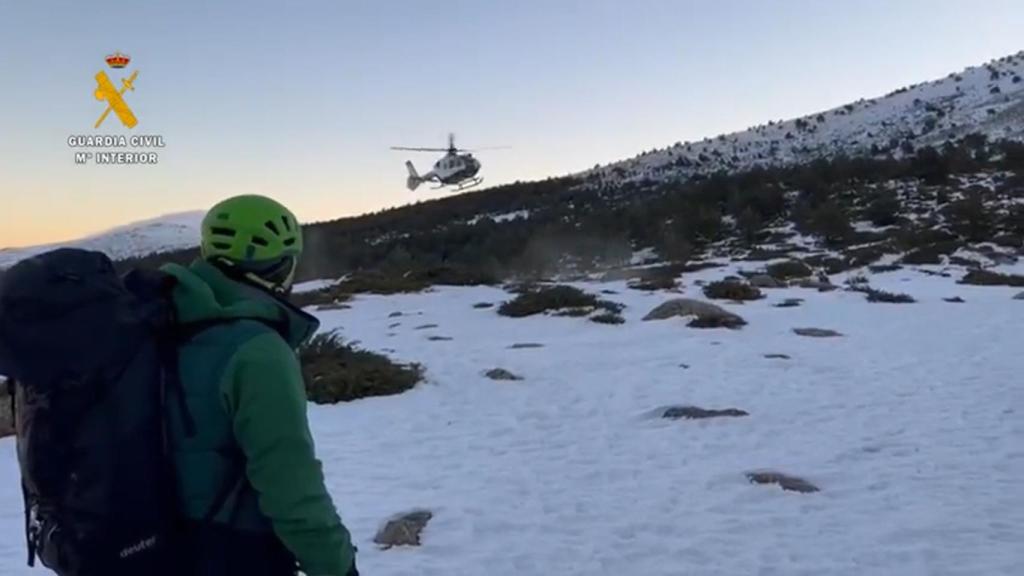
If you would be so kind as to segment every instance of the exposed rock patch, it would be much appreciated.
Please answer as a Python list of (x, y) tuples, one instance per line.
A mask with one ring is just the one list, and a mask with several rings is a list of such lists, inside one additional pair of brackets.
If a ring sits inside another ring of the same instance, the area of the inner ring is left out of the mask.
[(787, 286), (783, 282), (769, 275), (763, 274), (755, 275), (749, 278), (750, 285), (756, 288), (770, 289), (781, 288)]
[(746, 411), (734, 408), (722, 409), (706, 409), (693, 406), (675, 406), (667, 408), (663, 413), (662, 417), (668, 419), (703, 419), (719, 417), (740, 417), (750, 415)]
[(696, 317), (686, 325), (692, 328), (703, 329), (725, 328), (732, 329), (738, 329), (747, 323), (737, 316), (732, 316), (728, 317)]
[(783, 490), (801, 493), (812, 493), (820, 491), (818, 487), (801, 478), (771, 471), (747, 473), (747, 477), (751, 483), (760, 484), (778, 484)]
[(808, 337), (822, 338), (839, 337), (843, 336), (842, 334), (836, 331), (828, 329), (810, 328), (794, 328), (793, 332), (798, 335)]
[(493, 380), (500, 381), (516, 381), (524, 379), (503, 368), (495, 368), (485, 372), (485, 376)]
[(535, 343), (516, 343), (509, 346), (509, 349), (524, 349), (543, 348), (544, 346), (543, 344)]
[(427, 510), (416, 510), (392, 518), (378, 531), (373, 541), (385, 550), (397, 546), (420, 546), (422, 531), (433, 517), (433, 513)]
[(801, 282), (797, 285), (801, 288), (810, 289), (815, 289), (821, 292), (828, 292), (836, 290), (838, 287), (828, 282), (815, 279), (808, 279)]
[(665, 302), (654, 309), (643, 318), (644, 321), (661, 320), (676, 317), (695, 317), (694, 322), (689, 323), (695, 327), (718, 327), (723, 326), (734, 328), (747, 324), (745, 320), (737, 315), (709, 302), (684, 298), (677, 298)]
[(804, 300), (799, 298), (790, 298), (776, 304), (772, 305), (777, 308), (787, 308), (798, 307), (802, 304)]

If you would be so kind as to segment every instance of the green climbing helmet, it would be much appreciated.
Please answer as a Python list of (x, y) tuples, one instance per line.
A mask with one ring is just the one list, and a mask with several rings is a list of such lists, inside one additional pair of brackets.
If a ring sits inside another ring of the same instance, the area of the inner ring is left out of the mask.
[(211, 208), (202, 221), (201, 230), (201, 255), (206, 260), (220, 263), (231, 267), (268, 288), (276, 290), (286, 290), (290, 288), (303, 247), (303, 241), (301, 228), (293, 213), (275, 200), (260, 195), (241, 195), (224, 200)]

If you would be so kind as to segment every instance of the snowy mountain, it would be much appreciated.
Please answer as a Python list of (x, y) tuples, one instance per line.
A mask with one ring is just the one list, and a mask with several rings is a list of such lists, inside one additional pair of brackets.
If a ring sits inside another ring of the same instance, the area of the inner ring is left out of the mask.
[[(916, 268), (867, 274), (873, 287), (913, 295), (914, 304), (870, 303), (861, 293), (792, 287), (769, 290), (762, 301), (720, 304), (749, 323), (740, 330), (691, 329), (684, 318), (643, 321), (649, 310), (674, 297), (701, 297), (701, 284), (758, 266), (734, 263), (685, 276), (678, 293), (632, 291), (624, 281), (577, 283), (578, 287), (626, 305), (621, 326), (600, 325), (585, 319), (544, 315), (513, 320), (475, 304), (505, 301), (514, 296), (497, 287), (442, 287), (418, 294), (356, 297), (349, 309), (316, 312), (324, 328), (401, 362), (419, 362), (426, 368), (427, 381), (404, 394), (310, 408), (311, 425), (329, 486), (358, 547), (360, 570), (379, 576), (667, 575), (1014, 576), (1024, 575), (1021, 436), (1020, 407), (1020, 327), (1024, 321), (1024, 302), (1011, 300), (1020, 288), (969, 286)], [(24, 566), (23, 519), (13, 438), (0, 444), (0, 574), (30, 576), (41, 572)], [(374, 533), (393, 515), (423, 508), (433, 513), (418, 548), (382, 549), (373, 543)], [(748, 473), (768, 470), (799, 477), (821, 490), (802, 494), (748, 481)], [(748, 416), (666, 419), (667, 408), (689, 405), (708, 409), (738, 409)], [(843, 336), (819, 338), (796, 335), (793, 328), (833, 329)], [(491, 381), (483, 373), (501, 367), (522, 380)], [(799, 307), (775, 307), (791, 299), (802, 299)], [(835, 275), (837, 287), (854, 276)], [(1002, 272), (1024, 272), (1019, 264)]]
[(800, 163), (841, 154), (852, 156), (893, 154), (897, 156), (908, 154), (922, 146), (937, 146), (973, 133), (983, 134), (992, 139), (1024, 140), (1024, 55), (1024, 51), (980, 66), (970, 68), (942, 79), (902, 88), (884, 97), (858, 101), (838, 108), (800, 118), (757, 126), (745, 131), (692, 142), (678, 143), (668, 148), (644, 153), (632, 159), (598, 167), (578, 175), (605, 185), (648, 180), (659, 181), (684, 179), (697, 174), (707, 174), (719, 171), (735, 172), (759, 166), (774, 166)]
[(200, 224), (204, 214), (199, 210), (166, 215), (118, 227), (74, 241), (22, 248), (10, 248), (0, 249), (0, 269), (8, 268), (20, 260), (62, 246), (76, 247), (103, 252), (115, 260), (184, 249), (197, 246), (200, 235)]

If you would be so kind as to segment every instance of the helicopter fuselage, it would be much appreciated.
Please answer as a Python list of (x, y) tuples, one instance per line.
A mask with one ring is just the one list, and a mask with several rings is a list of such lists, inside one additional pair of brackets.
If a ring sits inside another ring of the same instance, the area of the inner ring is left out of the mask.
[(423, 175), (423, 179), (429, 179), (432, 174), (440, 184), (450, 185), (456, 185), (475, 176), (480, 171), (481, 164), (470, 154), (449, 153), (435, 163), (431, 171)]

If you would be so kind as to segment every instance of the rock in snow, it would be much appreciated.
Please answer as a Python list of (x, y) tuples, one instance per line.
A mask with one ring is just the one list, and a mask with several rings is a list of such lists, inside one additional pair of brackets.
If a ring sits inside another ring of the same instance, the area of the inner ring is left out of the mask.
[(545, 344), (535, 343), (515, 343), (508, 347), (510, 349), (532, 349), (543, 348)]
[(718, 306), (709, 302), (685, 298), (677, 298), (665, 302), (654, 309), (643, 318), (644, 321), (662, 320), (674, 317), (696, 317), (696, 320), (709, 325), (719, 325), (738, 326), (746, 323), (741, 317)]
[(740, 417), (750, 415), (746, 411), (734, 408), (722, 409), (706, 409), (693, 406), (675, 406), (665, 410), (662, 417), (668, 419), (703, 419), (719, 417)]
[(799, 298), (789, 298), (779, 303), (774, 304), (774, 307), (779, 308), (786, 308), (799, 307), (804, 300)]
[(762, 484), (777, 484), (784, 490), (802, 493), (812, 493), (820, 491), (818, 487), (803, 479), (777, 472), (766, 471), (762, 472), (753, 472), (746, 474), (751, 483)]
[(749, 284), (757, 288), (772, 289), (785, 287), (784, 283), (769, 275), (765, 274), (761, 274), (750, 277)]
[(485, 376), (493, 380), (506, 381), (515, 381), (522, 380), (522, 377), (518, 376), (507, 370), (502, 368), (497, 368), (486, 371)]
[(793, 332), (800, 336), (820, 338), (840, 337), (844, 335), (836, 331), (828, 329), (810, 328), (794, 328)]
[(396, 546), (421, 546), (421, 533), (428, 523), (433, 517), (433, 513), (427, 510), (416, 510), (395, 517), (388, 521), (378, 532), (374, 538), (374, 542), (386, 550)]

